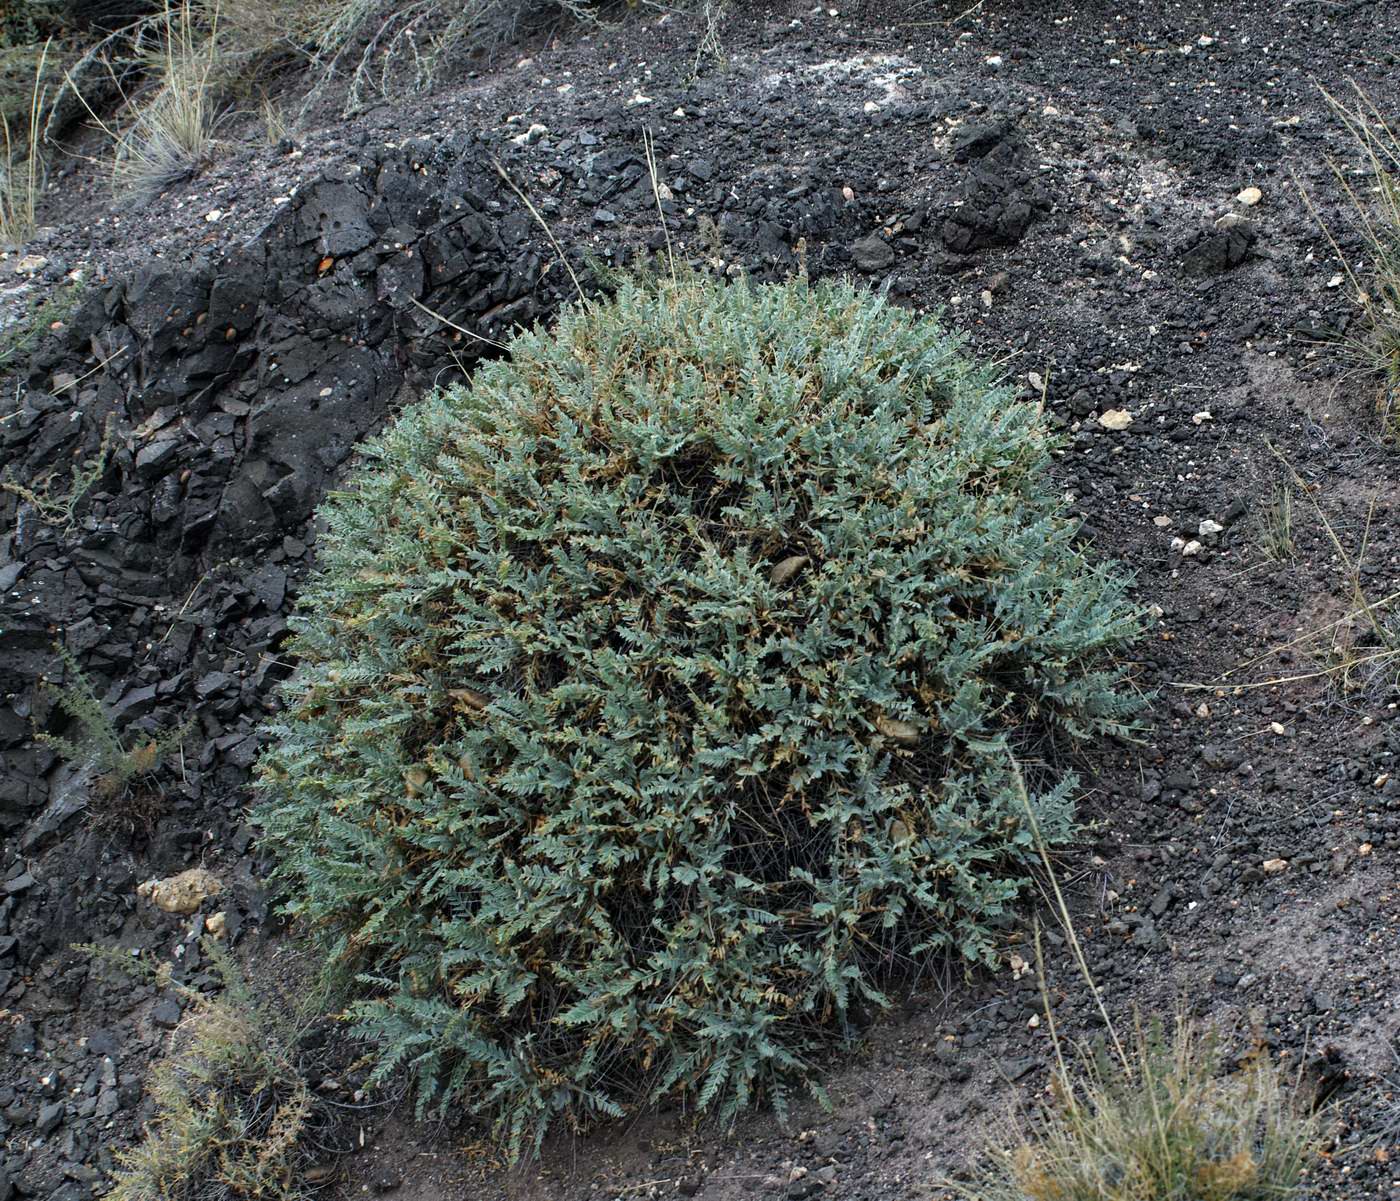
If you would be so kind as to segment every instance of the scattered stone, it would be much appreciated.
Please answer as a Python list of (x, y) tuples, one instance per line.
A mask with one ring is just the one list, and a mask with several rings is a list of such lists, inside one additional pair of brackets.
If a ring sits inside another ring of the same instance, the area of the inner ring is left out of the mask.
[(42, 1136), (47, 1136), (57, 1129), (64, 1119), (64, 1101), (54, 1101), (44, 1106), (40, 1109), (35, 1122), (35, 1128), (37, 1133)]
[(1238, 194), (1236, 198), (1239, 203), (1246, 207), (1252, 207), (1258, 205), (1262, 199), (1262, 191), (1257, 187), (1251, 186), (1245, 188)]
[(223, 884), (214, 874), (203, 868), (195, 867), (163, 880), (148, 880), (137, 887), (137, 895), (150, 901), (158, 908), (167, 913), (186, 915), (193, 914), (206, 899), (223, 892)]
[(34, 887), (37, 882), (34, 876), (29, 871), (24, 871), (5, 881), (3, 887), (5, 893), (11, 896), (23, 893)]
[(1121, 431), (1126, 429), (1135, 421), (1132, 413), (1124, 409), (1109, 409), (1100, 414), (1098, 422), (1102, 427), (1111, 431)]
[(1186, 272), (1196, 275), (1207, 275), (1219, 273), (1237, 266), (1245, 261), (1257, 238), (1256, 230), (1250, 222), (1238, 214), (1227, 214), (1216, 222), (1214, 229), (1198, 237), (1182, 254), (1181, 263)]
[(165, 997), (158, 1001), (152, 1009), (152, 1020), (159, 1028), (168, 1030), (176, 1027), (181, 1023), (182, 1015), (179, 1003), (174, 997)]
[(877, 233), (872, 233), (853, 243), (850, 248), (852, 258), (858, 269), (867, 272), (874, 272), (886, 269), (894, 263), (896, 255), (894, 249)]
[(1287, 870), (1289, 866), (1289, 861), (1281, 858), (1272, 858), (1264, 861), (1261, 865), (1262, 870), (1267, 874), (1278, 874)]
[(537, 122), (531, 124), (526, 131), (511, 138), (512, 143), (518, 146), (532, 145), (548, 133), (548, 128), (542, 124)]

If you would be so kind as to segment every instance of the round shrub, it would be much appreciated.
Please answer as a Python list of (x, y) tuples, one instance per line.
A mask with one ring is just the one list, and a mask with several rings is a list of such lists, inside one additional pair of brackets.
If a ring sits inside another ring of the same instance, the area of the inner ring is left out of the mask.
[[(959, 339), (877, 297), (840, 284), (724, 285), (688, 279), (625, 281), (614, 298), (565, 311), (553, 332), (524, 332), (466, 388), (444, 391), (409, 410), (371, 446), (345, 490), (326, 501), (319, 571), (303, 594), (292, 650), (301, 659), (261, 765), (262, 821), (292, 912), (323, 937), (330, 957), (361, 972), (360, 1027), (381, 1041), (380, 1075), (411, 1069), (422, 1105), (454, 1102), (493, 1120), (513, 1155), (534, 1145), (557, 1116), (576, 1123), (674, 1095), (724, 1115), (805, 1079), (820, 1038), (883, 1002), (881, 983), (935, 952), (985, 959), (1036, 854), (1012, 753), (1022, 745), (1122, 731), (1134, 710), (1111, 656), (1137, 629), (1120, 577), (1086, 561), (1048, 483), (1049, 447), (1038, 411), (961, 357)], [(1071, 831), (1067, 780), (1031, 802), (1049, 842)]]

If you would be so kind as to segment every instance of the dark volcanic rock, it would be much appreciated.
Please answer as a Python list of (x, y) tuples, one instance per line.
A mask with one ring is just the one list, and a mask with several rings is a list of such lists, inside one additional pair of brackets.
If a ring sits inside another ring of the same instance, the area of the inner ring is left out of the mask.
[(894, 249), (875, 232), (852, 244), (851, 253), (853, 261), (860, 270), (868, 272), (883, 270), (893, 264), (895, 257)]
[(964, 180), (945, 198), (941, 206), (940, 238), (947, 249), (959, 254), (1018, 242), (1038, 215), (1049, 207), (1048, 197), (1037, 174), (1029, 149), (1010, 120), (966, 127), (954, 143), (954, 162), (969, 164)]
[[(58, 343), (44, 344), (32, 365), (20, 408), (3, 429), (5, 456), (18, 479), (38, 479), (69, 462), (102, 459), (101, 472), (77, 501), (68, 529), (19, 494), (0, 493), (0, 516), (16, 528), (0, 596), (0, 745), (7, 767), (0, 793), (0, 826), (17, 826), (44, 806), (53, 754), (29, 745), (53, 708), (33, 686), (54, 665), (53, 644), (61, 636), (99, 682), (119, 674), (128, 686), (107, 701), (121, 723), (168, 724), (195, 697), (172, 683), (184, 670), (203, 682), (224, 666), (194, 633), (256, 613), (280, 614), (289, 592), (283, 541), (305, 548), (309, 518), (358, 441), (381, 424), (404, 387), (419, 382), (418, 369), (472, 361), (488, 342), (464, 338), (418, 307), (419, 302), (486, 340), (555, 308), (562, 294), (541, 280), (545, 262), (527, 215), (468, 137), (450, 146), (413, 146), (380, 152), (307, 186), (252, 240), (219, 259), (146, 269), (88, 296)], [(274, 649), (285, 628), (248, 622), (225, 634), (253, 665)], [(211, 732), (229, 761), (245, 769), (257, 744), (244, 730)], [(225, 563), (271, 556), (235, 591), (220, 582), (237, 574)], [(96, 381), (73, 397), (48, 390), (89, 378)], [(46, 825), (49, 832), (76, 809), (70, 803)], [(271, 688), (279, 676), (258, 671), (257, 688)]]
[(1207, 275), (1221, 272), (1241, 264), (1248, 258), (1257, 236), (1255, 228), (1252, 223), (1237, 214), (1228, 214), (1217, 222), (1213, 229), (1189, 245), (1182, 254), (1181, 265), (1187, 271), (1196, 275)]

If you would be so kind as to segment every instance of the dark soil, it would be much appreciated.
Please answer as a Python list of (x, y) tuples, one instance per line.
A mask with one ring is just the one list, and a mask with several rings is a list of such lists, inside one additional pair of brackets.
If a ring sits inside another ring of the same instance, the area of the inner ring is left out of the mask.
[[(720, 23), (721, 61), (701, 53), (698, 22), (641, 8), (602, 31), (566, 30), (512, 59), (270, 147), (249, 119), (216, 165), (147, 205), (113, 208), (102, 171), (76, 159), (27, 258), (1, 261), (10, 313), (80, 269), (89, 283), (82, 307), (8, 383), (0, 407), (0, 465), (30, 485), (95, 453), (111, 420), (108, 465), (66, 524), (13, 493), (0, 494), (1, 997), (9, 1049), (0, 1083), (0, 1198), (100, 1196), (115, 1156), (140, 1130), (145, 1068), (180, 1015), (173, 1001), (94, 969), (70, 944), (102, 941), (169, 958), (189, 982), (205, 978), (196, 938), (216, 911), (253, 972), (273, 978), (291, 937), (274, 925), (246, 805), (259, 728), (290, 665), (278, 655), (299, 581), (316, 554), (312, 510), (365, 436), (414, 395), (469, 365), (486, 344), (446, 328), (414, 301), (489, 339), (552, 312), (572, 289), (547, 239), (492, 166), (498, 158), (574, 259), (624, 260), (664, 240), (643, 158), (642, 130), (654, 133), (671, 235), (688, 254), (759, 276), (851, 272), (966, 331), (973, 350), (1040, 395), (1067, 439), (1056, 481), (1099, 552), (1128, 562), (1155, 617), (1140, 652), (1140, 686), (1154, 694), (1141, 742), (1086, 746), (1079, 762), (1089, 836), (1062, 868), (1092, 968), (1116, 1022), (1180, 1007), (1220, 1028), (1234, 1056), (1265, 1045), (1332, 1106), (1329, 1152), (1310, 1173), (1314, 1198), (1400, 1198), (1400, 689), (1354, 621), (1354, 584), (1375, 601), (1400, 588), (1400, 481), (1365, 379), (1331, 345), (1356, 319), (1334, 252), (1299, 194), (1305, 187), (1348, 251), (1356, 249), (1327, 157), (1358, 166), (1320, 92), (1359, 83), (1388, 114), (1400, 108), (1400, 8), (1388, 0), (1287, 0), (1124, 6), (927, 0), (919, 6), (738, 6)], [(354, 1075), (323, 1083), (363, 1149), (320, 1165), (334, 1195), (404, 1198), (934, 1197), (1013, 1101), (1045, 1089), (1051, 1056), (1035, 976), (934, 970), (857, 1052), (831, 1063), (832, 1112), (804, 1108), (785, 1129), (761, 1113), (729, 1136), (671, 1112), (549, 1144), (541, 1164), (499, 1170), (472, 1129), (417, 1123), (391, 1097), (356, 1098)], [(159, 777), (165, 806), (147, 823), (96, 822), (89, 788), (32, 736), (63, 723), (39, 677), (56, 670), (59, 637), (95, 677), (121, 724), (150, 730), (195, 717), (196, 731)], [(1102, 1028), (1059, 937), (1047, 931), (1047, 982), (1062, 1034), (1091, 1037)], [(227, 886), (192, 916), (167, 915), (136, 894), (136, 884), (201, 863)], [(1292, 470), (1308, 485), (1293, 500), (1291, 558), (1262, 553), (1277, 490)], [(1005, 950), (1032, 962), (1030, 913)], [(1098, 420), (1120, 410), (1133, 417), (1120, 431)]]

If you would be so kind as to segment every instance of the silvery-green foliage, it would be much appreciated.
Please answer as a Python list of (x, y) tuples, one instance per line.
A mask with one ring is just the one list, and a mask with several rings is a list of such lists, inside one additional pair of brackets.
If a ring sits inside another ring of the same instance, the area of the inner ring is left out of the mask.
[[(325, 506), (319, 572), (303, 595), (293, 648), (300, 661), (261, 767), (262, 821), (290, 912), (320, 934), (330, 955), (362, 972), (358, 1021), (380, 1044), (379, 1075), (412, 1073), (423, 1106), (451, 1103), (490, 1118), (513, 1155), (534, 1147), (556, 1118), (579, 1123), (677, 1093), (724, 1118), (811, 1078), (810, 1058), (825, 1037), (883, 1000), (881, 980), (931, 954), (986, 958), (1036, 855), (1009, 757), (1019, 739), (1123, 732), (1134, 709), (1113, 656), (1138, 629), (1121, 576), (1086, 561), (1051, 492), (1047, 437), (1037, 410), (962, 357), (956, 336), (845, 284), (724, 285), (686, 278), (624, 281), (615, 297), (563, 313), (555, 330), (521, 334), (507, 359), (480, 365), (470, 388), (443, 391), (410, 410), (366, 451), (364, 465)], [(1071, 832), (1068, 780), (1033, 800), (1049, 841)]]

